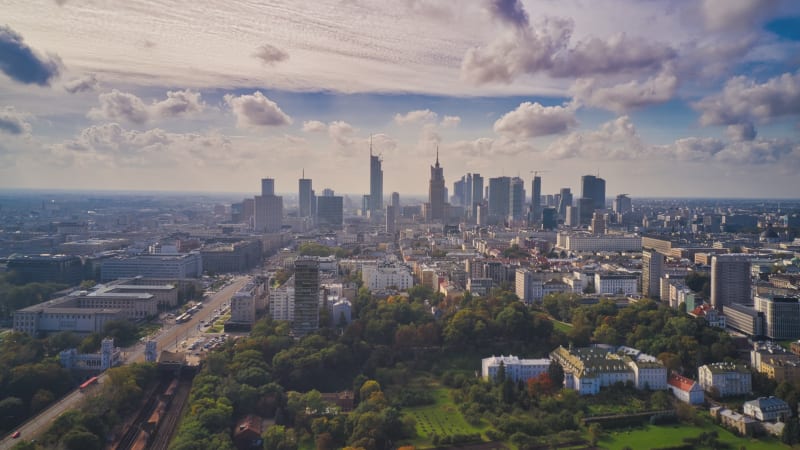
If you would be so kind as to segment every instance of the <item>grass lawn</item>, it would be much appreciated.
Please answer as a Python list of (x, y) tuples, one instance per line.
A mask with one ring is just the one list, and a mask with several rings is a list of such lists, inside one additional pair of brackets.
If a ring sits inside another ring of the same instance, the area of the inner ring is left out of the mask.
[(782, 444), (777, 439), (764, 437), (757, 440), (739, 437), (720, 427), (713, 425), (709, 425), (704, 428), (682, 424), (680, 425), (649, 426), (631, 430), (608, 430), (598, 444), (598, 447), (611, 450), (620, 450), (626, 447), (634, 449), (646, 449), (681, 445), (684, 438), (697, 436), (704, 431), (717, 431), (720, 441), (730, 444), (733, 450), (737, 450), (743, 447), (749, 450), (787, 449), (791, 448)]
[(431, 391), (436, 401), (436, 404), (417, 407), (403, 408), (404, 412), (414, 417), (416, 421), (417, 437), (409, 442), (417, 448), (424, 448), (433, 447), (432, 438), (433, 433), (441, 437), (446, 435), (480, 433), (488, 429), (488, 425), (476, 427), (468, 423), (463, 417), (449, 395), (450, 389), (444, 388), (436, 388)]
[(551, 318), (551, 320), (553, 324), (554, 329), (558, 330), (564, 333), (568, 332), (572, 329), (572, 325), (564, 322), (561, 322)]

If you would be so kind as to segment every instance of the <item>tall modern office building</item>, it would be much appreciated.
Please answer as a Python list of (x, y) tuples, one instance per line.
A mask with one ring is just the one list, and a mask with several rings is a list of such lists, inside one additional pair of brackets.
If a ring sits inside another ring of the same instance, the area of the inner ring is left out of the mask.
[(563, 218), (566, 217), (566, 206), (572, 206), (573, 200), (572, 194), (570, 188), (562, 188), (559, 195), (558, 212), (559, 216)]
[(377, 216), (383, 208), (383, 179), (382, 162), (379, 155), (373, 155), (371, 140), (370, 142), (370, 183), (369, 206), (369, 211), (373, 217)]
[(749, 256), (738, 254), (713, 255), (711, 263), (711, 303), (715, 308), (724, 310), (724, 305), (737, 304), (752, 304), (751, 287), (751, 264)]
[(396, 212), (399, 211), (400, 205), (400, 194), (397, 192), (392, 192), (391, 197), (391, 205), (395, 207), (396, 208)]
[(477, 216), (477, 206), (483, 203), (484, 195), (484, 180), (482, 176), (475, 172), (472, 176), (472, 189), (470, 209), (470, 213), (473, 218)]
[(660, 277), (662, 276), (664, 263), (664, 255), (652, 249), (643, 249), (642, 256), (642, 278), (641, 287), (643, 296), (656, 299), (660, 297)]
[(630, 198), (625, 194), (619, 194), (615, 199), (613, 203), (613, 212), (620, 214), (624, 214), (632, 211), (632, 203)]
[(328, 195), (324, 195), (316, 199), (317, 205), (317, 223), (320, 228), (341, 229), (343, 225), (343, 196)]
[(299, 179), (299, 193), (298, 198), (299, 206), (298, 217), (312, 217), (312, 211), (313, 196), (312, 185), (312, 180), (304, 178), (304, 173), (303, 178)]
[(489, 179), (489, 189), (488, 214), (491, 221), (502, 220), (509, 216), (510, 197), (511, 181), (511, 177), (497, 177)]
[(509, 211), (508, 218), (512, 221), (519, 221), (524, 220), (526, 195), (524, 187), (524, 181), (518, 177), (511, 178), (509, 194)]
[(541, 177), (535, 175), (532, 182), (532, 199), (531, 203), (532, 221), (538, 224), (541, 220)]
[(319, 292), (320, 288), (319, 273), (319, 264), (316, 258), (298, 258), (294, 264), (295, 271), (294, 278), (295, 299), (294, 302), (294, 316), (291, 328), (295, 337), (303, 336), (318, 329), (319, 321)]
[(591, 175), (586, 175), (581, 178), (581, 198), (591, 198), (595, 209), (605, 209), (605, 179)]
[(257, 232), (275, 232), (280, 231), (282, 225), (283, 207), (282, 197), (274, 195), (274, 180), (266, 178), (262, 180), (262, 195), (254, 197), (254, 230)]
[(429, 222), (445, 222), (445, 205), (446, 201), (445, 180), (443, 174), (443, 168), (440, 166), (437, 147), (436, 160), (435, 165), (430, 167), (431, 171), (429, 186), (429, 217), (427, 218)]

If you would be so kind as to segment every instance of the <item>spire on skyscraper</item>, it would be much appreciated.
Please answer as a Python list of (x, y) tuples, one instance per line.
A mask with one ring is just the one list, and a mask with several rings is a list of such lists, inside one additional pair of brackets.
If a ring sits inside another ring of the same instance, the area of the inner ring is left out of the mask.
[(438, 143), (436, 146), (436, 160), (435, 167), (440, 167), (439, 160), (439, 154)]

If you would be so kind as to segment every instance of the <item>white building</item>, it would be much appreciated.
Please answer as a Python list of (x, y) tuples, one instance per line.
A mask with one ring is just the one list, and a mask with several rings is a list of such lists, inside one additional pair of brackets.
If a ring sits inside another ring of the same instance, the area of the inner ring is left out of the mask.
[(269, 314), (273, 320), (283, 320), (292, 321), (294, 318), (294, 303), (295, 298), (294, 287), (294, 277), (292, 277), (282, 285), (276, 288), (270, 288), (269, 299)]
[(520, 359), (516, 356), (511, 355), (505, 356), (493, 356), (482, 359), (482, 377), (486, 380), (495, 380), (502, 363), (505, 369), (506, 378), (516, 381), (526, 381), (548, 371), (551, 362), (549, 358), (537, 359)]
[(783, 421), (787, 418), (791, 417), (792, 413), (791, 409), (787, 403), (781, 399), (774, 397), (761, 397), (755, 400), (748, 401), (743, 404), (743, 413), (760, 421), (770, 421), (779, 420)]
[[(600, 389), (618, 383), (632, 382), (638, 389), (660, 390), (667, 388), (667, 375), (666, 368), (654, 358), (637, 351), (633, 353), (628, 351), (612, 352), (610, 348), (602, 347), (594, 347), (575, 349), (568, 349), (560, 346), (549, 354), (552, 360), (556, 361), (563, 368), (565, 375), (565, 388), (578, 391), (580, 395), (591, 395), (599, 393)], [(636, 359), (632, 358), (629, 354), (636, 354)]]
[(107, 281), (122, 278), (132, 278), (138, 276), (149, 278), (181, 279), (186, 278), (199, 278), (202, 274), (202, 258), (200, 252), (195, 251), (183, 254), (146, 254), (124, 257), (119, 257), (103, 260), (101, 267), (101, 281)]
[(701, 366), (698, 370), (698, 382), (706, 392), (711, 392), (713, 388), (721, 397), (742, 395), (749, 394), (752, 390), (752, 378), (751, 371), (744, 365), (720, 362)]
[(632, 295), (638, 293), (638, 285), (639, 275), (628, 273), (603, 273), (597, 272), (594, 278), (595, 289), (598, 295)]
[(121, 350), (114, 346), (114, 340), (111, 338), (104, 338), (101, 343), (101, 349), (99, 353), (89, 354), (79, 354), (75, 348), (65, 350), (59, 353), (60, 364), (67, 369), (90, 370), (105, 370), (121, 364)]
[(230, 321), (232, 322), (246, 324), (251, 324), (255, 323), (256, 317), (256, 305), (254, 292), (254, 286), (247, 285), (232, 295), (230, 302), (230, 308), (231, 314)]
[(567, 250), (577, 252), (622, 252), (641, 251), (642, 247), (642, 240), (640, 236), (607, 235), (597, 236), (588, 233), (578, 232), (566, 232), (558, 234), (556, 247)]
[(696, 382), (692, 380), (675, 373), (674, 373), (669, 376), (668, 383), (668, 388), (679, 401), (693, 405), (702, 404), (705, 400), (704, 392), (701, 386)]
[(528, 269), (520, 268), (516, 270), (515, 277), (515, 291), (520, 300), (527, 304), (531, 304), (535, 302), (541, 302), (543, 298), (543, 281)]
[(364, 266), (362, 273), (362, 279), (365, 285), (370, 291), (381, 290), (385, 290), (388, 288), (393, 288), (399, 290), (406, 290), (413, 287), (413, 277), (409, 268), (400, 264), (395, 266), (386, 266), (378, 267)]

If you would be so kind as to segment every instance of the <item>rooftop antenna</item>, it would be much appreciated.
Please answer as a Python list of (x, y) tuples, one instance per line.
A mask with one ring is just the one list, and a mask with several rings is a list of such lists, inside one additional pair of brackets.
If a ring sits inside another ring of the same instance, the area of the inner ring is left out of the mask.
[(304, 167), (302, 170), (302, 178), (305, 179), (304, 172)]
[(370, 156), (373, 156), (372, 147), (372, 134), (370, 134), (370, 142), (369, 146), (370, 152)]
[(436, 146), (436, 167), (439, 167), (439, 152), (438, 143)]

